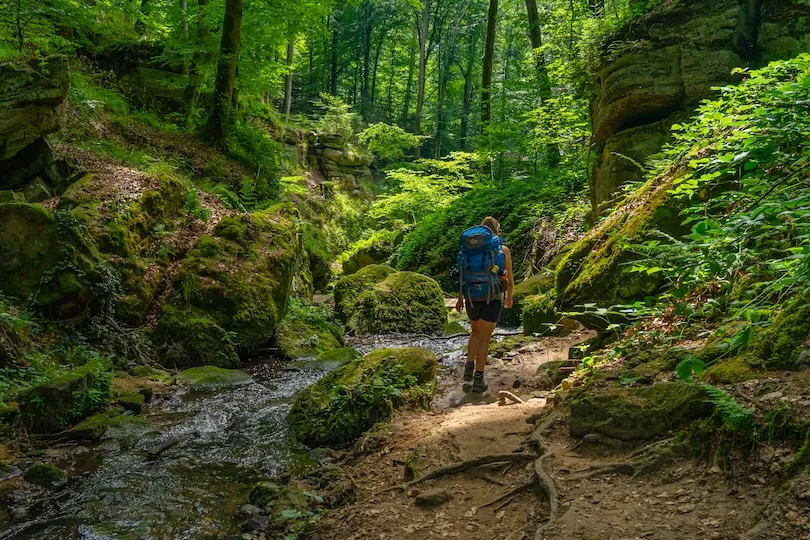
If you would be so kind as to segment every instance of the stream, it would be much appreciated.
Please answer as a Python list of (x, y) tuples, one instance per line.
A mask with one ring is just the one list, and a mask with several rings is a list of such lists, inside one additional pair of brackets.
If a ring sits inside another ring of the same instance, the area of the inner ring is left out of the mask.
[[(69, 486), (44, 499), (41, 492), (18, 491), (11, 494), (12, 512), (18, 524), (0, 534), (1, 539), (177, 539), (220, 538), (239, 532), (237, 512), (257, 480), (299, 472), (314, 463), (307, 449), (294, 440), (285, 420), (294, 394), (319, 379), (336, 366), (324, 366), (312, 361), (287, 362), (263, 357), (243, 368), (253, 379), (252, 384), (203, 390), (175, 387), (160, 400), (155, 399), (145, 413), (154, 426), (138, 424), (109, 429), (100, 443), (90, 446), (66, 445), (58, 450), (57, 464), (69, 471)], [(353, 339), (349, 344), (364, 353), (383, 347), (423, 346), (435, 351), (443, 367), (458, 366), (466, 337), (447, 339), (418, 336), (373, 336)]]

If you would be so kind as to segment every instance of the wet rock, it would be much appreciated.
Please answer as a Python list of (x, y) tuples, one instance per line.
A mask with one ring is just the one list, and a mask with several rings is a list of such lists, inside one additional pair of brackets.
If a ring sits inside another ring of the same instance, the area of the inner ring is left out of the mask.
[(25, 470), (24, 479), (30, 483), (51, 489), (56, 489), (64, 486), (67, 482), (67, 476), (64, 470), (52, 464), (37, 463)]
[(241, 529), (245, 532), (253, 532), (267, 529), (269, 522), (269, 516), (258, 515), (250, 518), (241, 524)]
[(145, 397), (143, 394), (136, 392), (124, 392), (117, 397), (117, 404), (124, 408), (125, 410), (133, 412), (135, 414), (140, 414), (143, 408), (145, 401)]
[(109, 418), (104, 414), (95, 414), (79, 423), (70, 430), (69, 434), (72, 439), (79, 440), (96, 441), (101, 439), (106, 432), (109, 426)]
[(312, 305), (305, 301), (299, 300), (290, 305), (288, 312), (276, 329), (276, 343), (281, 354), (287, 358), (293, 359), (298, 358), (312, 357), (329, 350), (337, 349), (343, 346), (343, 328), (335, 318), (334, 312), (325, 305)]
[(354, 360), (361, 358), (361, 354), (351, 347), (345, 347), (322, 352), (313, 360), (303, 361), (296, 363), (296, 366), (305, 369), (320, 369), (326, 371), (331, 371)]
[(257, 506), (250, 504), (245, 504), (240, 507), (239, 511), (239, 515), (246, 517), (252, 517), (261, 514), (262, 510)]
[[(314, 384), (296, 395), (289, 416), (291, 427), (300, 440), (311, 446), (341, 444), (354, 440), (377, 423), (390, 418), (392, 406), (396, 407), (400, 402), (401, 392), (413, 387), (427, 383), (434, 379), (437, 365), (436, 355), (428, 349), (411, 347), (398, 349), (382, 349), (371, 352), (360, 360), (345, 365), (331, 372)], [(387, 380), (397, 388), (398, 392), (390, 394), (373, 389), (374, 380)], [(352, 395), (352, 399), (335, 399), (335, 388), (348, 395)]]
[(42, 179), (42, 178), (37, 177), (23, 188), (23, 194), (26, 201), (30, 203), (36, 203), (44, 201), (52, 196), (51, 192), (48, 187)]
[(417, 495), (415, 499), (415, 505), (422, 507), (437, 507), (451, 500), (453, 496), (445, 489), (436, 488), (425, 491)]
[(179, 373), (176, 378), (177, 383), (197, 389), (202, 389), (235, 386), (239, 386), (252, 383), (253, 379), (248, 375), (242, 371), (230, 369), (225, 369), (213, 366), (201, 366), (187, 369)]
[(18, 476), (22, 474), (22, 471), (17, 467), (9, 463), (0, 462), (0, 481), (4, 481)]

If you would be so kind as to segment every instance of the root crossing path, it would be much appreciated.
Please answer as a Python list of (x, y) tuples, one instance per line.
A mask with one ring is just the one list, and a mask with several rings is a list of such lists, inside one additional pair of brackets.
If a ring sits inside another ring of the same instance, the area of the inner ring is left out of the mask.
[[(441, 375), (441, 393), (432, 412), (404, 412), (385, 428), (365, 436), (347, 460), (347, 469), (357, 485), (357, 502), (328, 514), (312, 538), (359, 539), (395, 538), (404, 539), (462, 538), (467, 539), (678, 539), (690, 538), (711, 539), (737, 538), (756, 523), (761, 504), (771, 494), (742, 492), (703, 465), (687, 460), (666, 461), (635, 476), (611, 469), (617, 462), (632, 461), (638, 447), (596, 438), (580, 441), (570, 439), (566, 415), (553, 412), (544, 394), (525, 384), (543, 363), (567, 359), (569, 347), (591, 336), (583, 332), (575, 332), (565, 338), (544, 338), (503, 362), (495, 361), (488, 371), (489, 392), (480, 397), (462, 393), (460, 367)], [(507, 390), (521, 397), (524, 402), (498, 405), (498, 391)], [(523, 383), (514, 389), (516, 378)], [(598, 470), (605, 474), (586, 474)]]

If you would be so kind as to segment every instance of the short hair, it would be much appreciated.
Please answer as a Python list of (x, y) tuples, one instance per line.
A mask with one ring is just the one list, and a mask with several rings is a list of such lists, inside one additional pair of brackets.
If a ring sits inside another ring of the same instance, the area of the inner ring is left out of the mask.
[(482, 220), (481, 225), (485, 226), (491, 229), (494, 234), (500, 234), (500, 225), (498, 221), (494, 217), (488, 216)]

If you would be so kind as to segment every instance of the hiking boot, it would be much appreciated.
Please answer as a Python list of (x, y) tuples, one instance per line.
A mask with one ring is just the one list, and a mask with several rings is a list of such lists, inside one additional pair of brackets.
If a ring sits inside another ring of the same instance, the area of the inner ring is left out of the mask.
[(468, 382), (473, 381), (474, 367), (474, 363), (469, 362), (465, 364), (463, 377), (463, 381)]
[(484, 381), (484, 377), (483, 373), (476, 373), (473, 378), (472, 389), (471, 387), (472, 392), (477, 393), (481, 393), (485, 392), (488, 388), (487, 384)]

